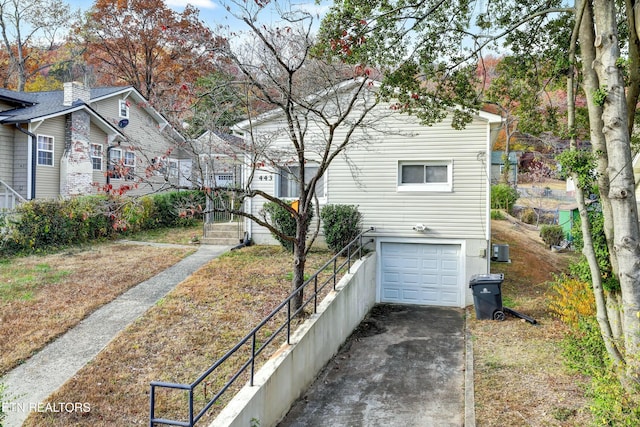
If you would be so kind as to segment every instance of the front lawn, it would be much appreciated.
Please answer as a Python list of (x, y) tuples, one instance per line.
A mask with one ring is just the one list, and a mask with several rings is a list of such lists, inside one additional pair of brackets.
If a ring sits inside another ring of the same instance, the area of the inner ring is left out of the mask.
[[(152, 380), (190, 383), (252, 329), (290, 293), (290, 276), (292, 256), (278, 247), (253, 246), (228, 253), (206, 265), (185, 281), (111, 342), (108, 347), (49, 398), (49, 402), (88, 402), (92, 411), (83, 413), (31, 414), (24, 426), (61, 426), (78, 425), (105, 426), (146, 424), (148, 419), (149, 385)], [(157, 416), (178, 416), (179, 408), (187, 409), (183, 394), (159, 395), (160, 403)], [(311, 252), (308, 261), (308, 271), (313, 272), (332, 256), (326, 251)], [(211, 378), (197, 392), (196, 398), (201, 403), (215, 392), (219, 382)], [(221, 377), (215, 376), (220, 380), (227, 380), (228, 370)], [(219, 404), (210, 412), (213, 416), (220, 408)], [(269, 352), (277, 350), (278, 344), (269, 347)], [(246, 377), (239, 381), (238, 387), (246, 382)], [(206, 425), (207, 419), (200, 423)]]

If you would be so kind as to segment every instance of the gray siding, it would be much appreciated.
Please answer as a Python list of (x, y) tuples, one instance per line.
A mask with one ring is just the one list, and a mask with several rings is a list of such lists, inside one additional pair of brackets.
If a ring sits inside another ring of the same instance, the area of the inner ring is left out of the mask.
[[(149, 166), (152, 158), (166, 155), (175, 146), (173, 140), (165, 135), (161, 130), (158, 122), (145, 111), (133, 98), (129, 97), (130, 102), (129, 109), (129, 124), (121, 130), (128, 139), (120, 145), (123, 150), (132, 150), (136, 152), (136, 158), (135, 175), (143, 181), (128, 193), (132, 195), (142, 195), (166, 187), (163, 177), (156, 174), (146, 178), (145, 171)], [(101, 115), (116, 126), (121, 119), (119, 115), (119, 97), (112, 97), (92, 104), (93, 108)], [(111, 180), (112, 185), (117, 188), (121, 185), (131, 185), (135, 181)]]
[[(36, 165), (36, 198), (41, 199), (45, 198), (49, 199), (54, 198), (58, 198), (60, 194), (60, 163), (65, 147), (65, 116), (60, 116), (44, 121), (33, 133), (37, 135), (46, 135), (54, 138), (54, 145), (53, 166)], [(37, 157), (37, 153), (33, 153)]]
[(28, 181), (29, 165), (28, 153), (30, 138), (22, 132), (16, 131), (14, 135), (13, 145), (14, 149), (13, 178), (13, 182), (12, 186), (14, 190), (20, 194), (23, 198), (27, 198), (28, 194)]
[(106, 158), (108, 142), (107, 139), (107, 135), (96, 125), (92, 122), (90, 130), (90, 144), (98, 144), (102, 145), (102, 151), (103, 155), (102, 164), (102, 170), (93, 170), (93, 182), (98, 186), (103, 186), (106, 182), (106, 169), (107, 165)]
[(13, 186), (13, 169), (14, 147), (13, 148), (14, 140), (14, 129), (7, 126), (0, 126), (0, 180), (4, 181), (8, 185)]

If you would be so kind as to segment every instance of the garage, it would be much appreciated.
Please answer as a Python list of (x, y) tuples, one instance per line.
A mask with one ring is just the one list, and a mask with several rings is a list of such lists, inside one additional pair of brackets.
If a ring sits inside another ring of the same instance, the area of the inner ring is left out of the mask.
[(397, 243), (393, 242), (382, 242), (380, 248), (380, 301), (390, 303), (412, 304), (459, 307), (463, 305), (463, 294), (460, 279), (462, 269), (461, 256), (461, 246), (456, 244)]

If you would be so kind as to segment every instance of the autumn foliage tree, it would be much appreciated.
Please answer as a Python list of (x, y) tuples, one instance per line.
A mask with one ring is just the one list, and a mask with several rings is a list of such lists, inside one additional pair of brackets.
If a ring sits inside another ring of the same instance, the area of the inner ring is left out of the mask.
[(63, 0), (0, 0), (0, 36), (3, 49), (0, 53), (0, 64), (4, 65), (0, 72), (3, 87), (23, 91), (28, 82), (58, 61), (57, 51), (60, 45), (60, 40), (66, 36), (70, 27), (78, 15)]
[(179, 117), (185, 113), (193, 100), (192, 85), (198, 78), (209, 75), (215, 70), (219, 47), (224, 44), (224, 39), (215, 36), (199, 19), (198, 10), (188, 5), (181, 14), (167, 7), (163, 0), (137, 0), (125, 1), (97, 0), (88, 14), (84, 25), (75, 31), (86, 46), (85, 60), (93, 69), (99, 85), (132, 85), (158, 109), (171, 119)]

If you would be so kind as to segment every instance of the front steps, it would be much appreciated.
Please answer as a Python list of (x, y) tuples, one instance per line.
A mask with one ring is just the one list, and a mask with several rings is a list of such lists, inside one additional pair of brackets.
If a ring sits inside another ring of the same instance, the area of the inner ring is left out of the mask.
[(242, 222), (226, 222), (222, 223), (204, 223), (204, 236), (201, 242), (203, 244), (213, 245), (232, 246), (238, 245), (243, 240), (244, 232)]

